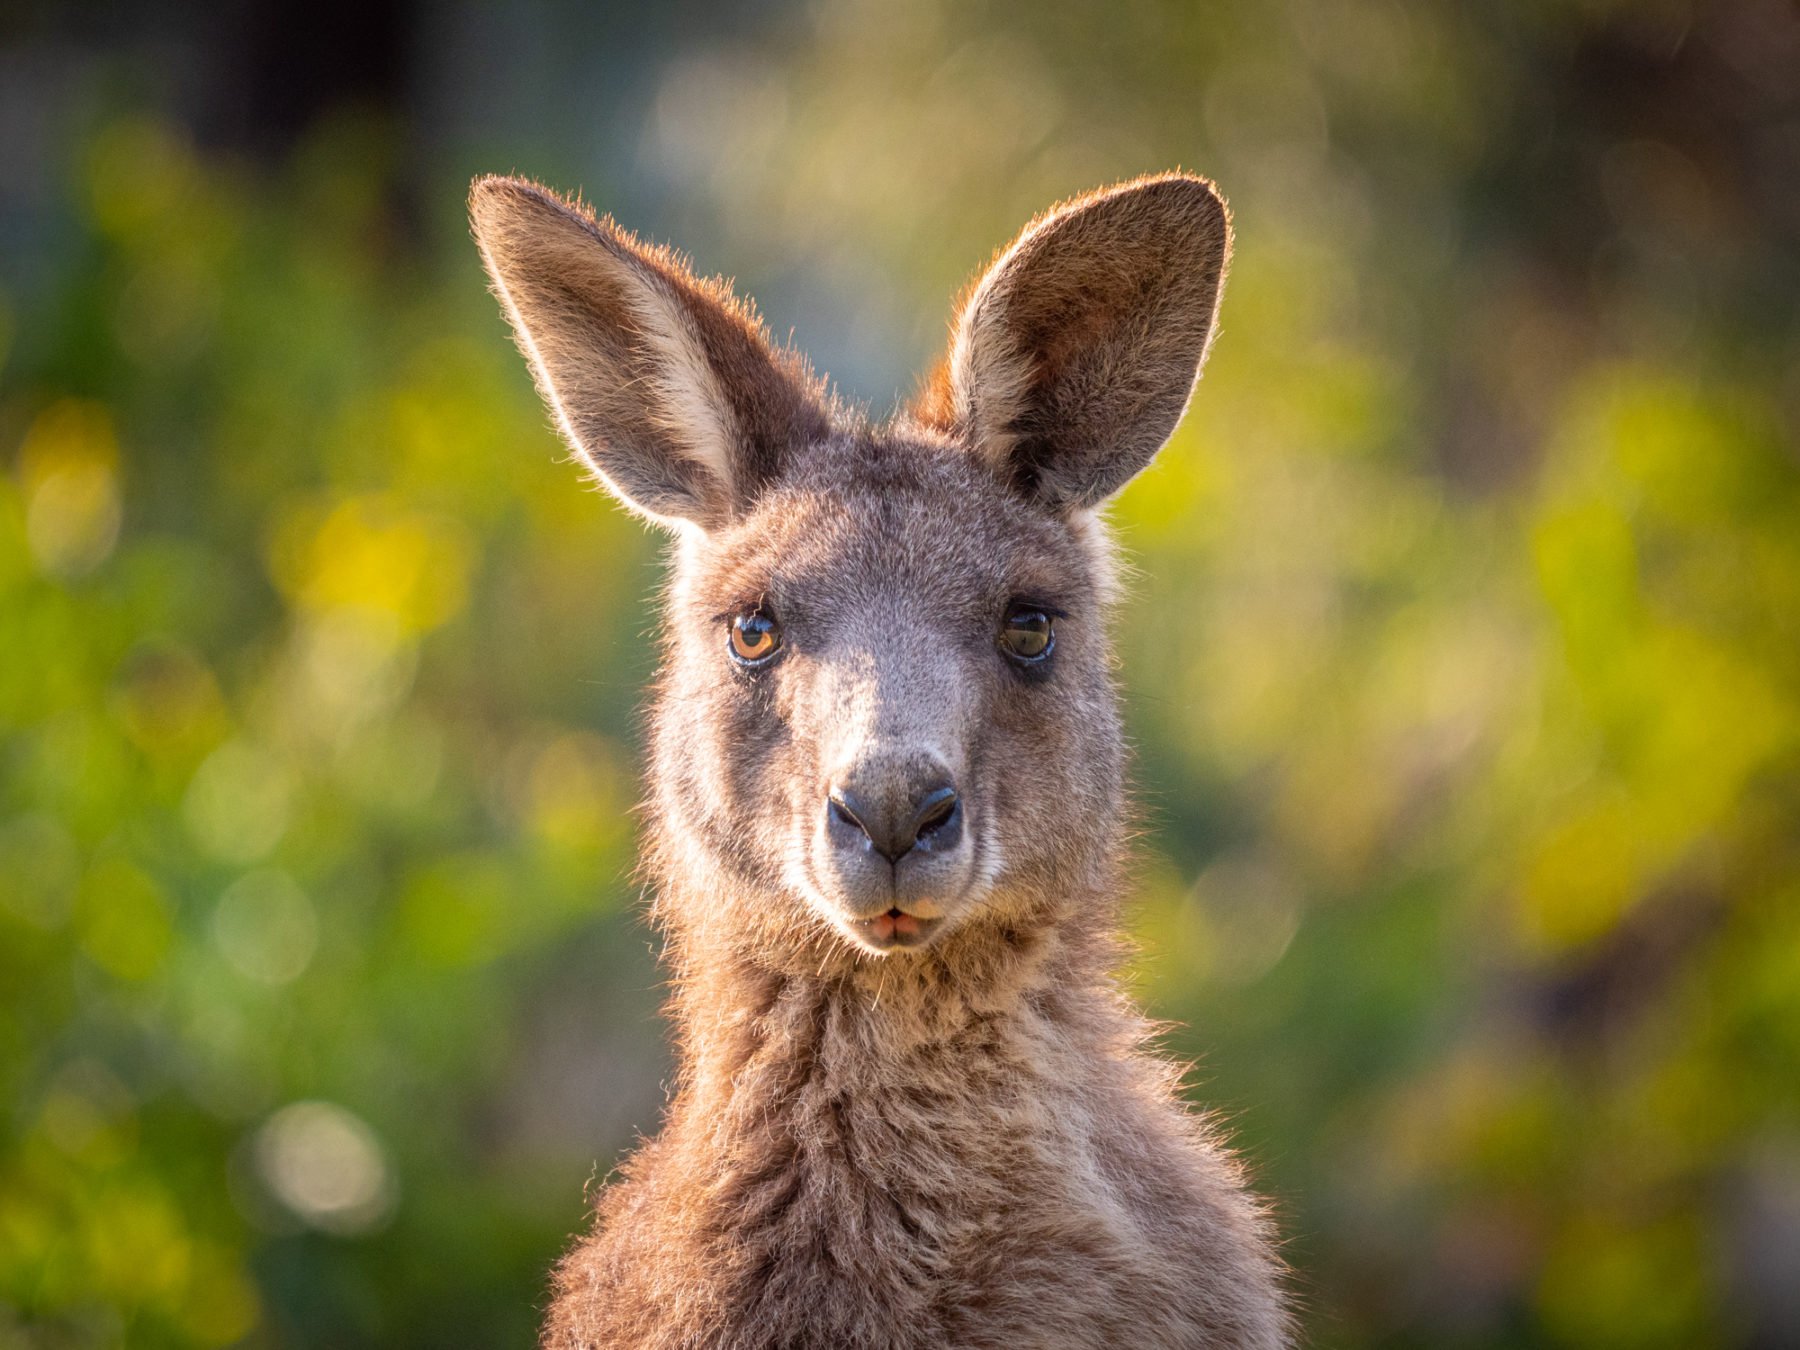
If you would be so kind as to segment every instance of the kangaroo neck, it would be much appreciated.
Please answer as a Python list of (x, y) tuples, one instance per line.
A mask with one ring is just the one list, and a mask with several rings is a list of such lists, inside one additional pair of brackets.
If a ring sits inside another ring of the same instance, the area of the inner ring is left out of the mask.
[(1104, 972), (1103, 945), (1091, 935), (1061, 927), (1036, 932), (951, 934), (942, 947), (857, 960), (819, 973), (794, 968), (776, 969), (722, 942), (697, 941), (690, 935), (675, 946), (676, 992), (671, 1004), (680, 1062), (679, 1111), (725, 1123), (740, 1109), (761, 1113), (802, 1093), (863, 1098), (913, 1090), (942, 1076), (946, 1086), (982, 1065), (1007, 1064), (1015, 1074), (1030, 1074), (1075, 1041), (1110, 1037), (1122, 1020)]

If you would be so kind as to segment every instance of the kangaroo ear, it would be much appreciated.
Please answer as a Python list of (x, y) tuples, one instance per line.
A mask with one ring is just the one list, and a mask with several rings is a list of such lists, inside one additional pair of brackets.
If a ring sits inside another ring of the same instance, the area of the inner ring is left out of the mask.
[(476, 179), (469, 198), (472, 225), (484, 262), (542, 394), (570, 445), (595, 475), (626, 504), (659, 521), (715, 528), (741, 512), (776, 472), (789, 445), (822, 434), (827, 426), (819, 386), (796, 355), (773, 348), (751, 308), (735, 300), (724, 283), (698, 281), (675, 254), (641, 245), (623, 230), (533, 184), (515, 178)]
[(1098, 505), (1148, 464), (1180, 422), (1207, 350), (1230, 248), (1228, 211), (1209, 182), (1175, 173), (1103, 190), (1054, 209), (1028, 226), (976, 283), (954, 324), (951, 351), (914, 408), (921, 421), (962, 439), (1004, 478), (1058, 510)]

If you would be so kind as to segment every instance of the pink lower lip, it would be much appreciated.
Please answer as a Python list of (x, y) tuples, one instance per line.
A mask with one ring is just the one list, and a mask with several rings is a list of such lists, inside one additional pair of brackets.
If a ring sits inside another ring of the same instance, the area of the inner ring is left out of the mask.
[(908, 936), (917, 935), (920, 930), (918, 920), (913, 916), (897, 910), (891, 910), (871, 921), (876, 936), (884, 940), (889, 939), (897, 935)]
[(923, 931), (923, 926), (919, 918), (896, 908), (864, 922), (875, 940), (885, 942), (900, 938), (919, 937)]

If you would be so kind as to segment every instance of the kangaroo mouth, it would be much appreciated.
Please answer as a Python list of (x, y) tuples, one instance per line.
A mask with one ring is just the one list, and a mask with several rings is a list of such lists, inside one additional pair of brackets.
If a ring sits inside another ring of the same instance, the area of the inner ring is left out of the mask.
[(871, 918), (856, 920), (855, 925), (859, 937), (876, 949), (907, 948), (921, 946), (928, 942), (941, 924), (942, 919), (917, 916), (895, 906)]

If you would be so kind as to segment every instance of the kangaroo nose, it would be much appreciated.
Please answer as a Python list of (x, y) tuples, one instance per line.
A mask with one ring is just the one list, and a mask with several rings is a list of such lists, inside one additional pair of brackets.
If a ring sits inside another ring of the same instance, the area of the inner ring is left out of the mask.
[(828, 795), (828, 817), (831, 834), (840, 847), (869, 847), (894, 864), (912, 850), (947, 851), (960, 841), (963, 815), (956, 790), (947, 783), (938, 783), (916, 794), (898, 792), (890, 799), (873, 792), (860, 793), (847, 786), (833, 786)]

